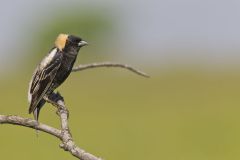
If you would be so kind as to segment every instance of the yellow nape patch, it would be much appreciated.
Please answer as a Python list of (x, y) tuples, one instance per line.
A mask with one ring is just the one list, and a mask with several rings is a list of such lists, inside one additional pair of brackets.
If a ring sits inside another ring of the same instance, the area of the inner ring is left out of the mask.
[(66, 44), (67, 38), (68, 40), (68, 35), (66, 34), (59, 34), (55, 42), (55, 46), (60, 50), (62, 51), (64, 48)]

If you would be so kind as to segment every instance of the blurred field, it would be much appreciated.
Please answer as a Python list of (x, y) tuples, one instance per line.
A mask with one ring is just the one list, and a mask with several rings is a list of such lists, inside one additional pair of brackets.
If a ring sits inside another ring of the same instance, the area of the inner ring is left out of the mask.
[[(143, 78), (126, 71), (119, 69), (101, 69), (89, 70), (73, 73), (63, 86), (59, 90), (65, 98), (66, 103), (70, 111), (70, 125), (73, 136), (77, 144), (86, 150), (107, 160), (113, 159), (118, 160), (124, 159), (129, 160), (136, 159), (140, 160), (153, 159), (178, 160), (232, 160), (240, 158), (240, 127), (239, 123), (240, 103), (239, 98), (240, 82), (240, 74), (226, 71), (216, 72), (197, 69), (189, 69), (183, 68), (164, 70), (153, 70), (142, 67), (142, 69), (152, 75), (150, 79)], [(44, 159), (76, 159), (69, 154), (58, 148), (59, 141), (51, 136), (41, 132), (39, 137), (37, 138), (34, 130), (16, 126), (8, 125), (4, 125), (0, 127), (1, 146), (1, 158), (8, 159), (29, 159), (33, 158), (37, 160)], [(28, 107), (26, 94), (29, 79), (31, 75), (30, 71), (24, 75), (14, 76), (1, 82), (0, 89), (1, 102), (0, 114), (15, 114), (27, 117), (33, 117), (27, 114)], [(51, 105), (46, 105), (42, 111), (40, 117), (40, 121), (57, 127), (59, 122), (54, 109)]]

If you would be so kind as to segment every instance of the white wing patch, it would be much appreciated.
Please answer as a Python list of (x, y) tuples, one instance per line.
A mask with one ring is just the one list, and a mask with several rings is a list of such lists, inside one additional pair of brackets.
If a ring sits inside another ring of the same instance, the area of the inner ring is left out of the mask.
[(40, 64), (40, 68), (42, 69), (50, 63), (57, 52), (57, 48), (54, 48), (42, 61)]

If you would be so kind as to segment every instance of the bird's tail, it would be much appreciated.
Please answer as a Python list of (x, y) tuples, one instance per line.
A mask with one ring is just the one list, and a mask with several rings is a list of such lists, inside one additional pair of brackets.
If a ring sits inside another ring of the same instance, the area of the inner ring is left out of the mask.
[[(46, 102), (43, 98), (38, 104), (37, 106), (33, 112), (34, 119), (37, 121), (38, 124), (38, 122), (40, 111), (43, 106)], [(36, 134), (38, 138), (39, 130), (36, 129)]]
[(43, 98), (38, 104), (33, 112), (34, 118), (37, 122), (38, 121), (40, 112), (41, 109), (46, 102)]

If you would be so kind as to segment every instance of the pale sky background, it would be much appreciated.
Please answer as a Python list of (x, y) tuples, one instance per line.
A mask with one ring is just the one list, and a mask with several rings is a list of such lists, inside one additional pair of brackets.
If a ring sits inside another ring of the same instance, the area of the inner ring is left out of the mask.
[[(57, 12), (59, 6), (64, 6), (68, 9), (75, 5), (79, 5), (87, 8), (98, 7), (110, 12), (116, 21), (118, 28), (115, 39), (119, 46), (126, 46), (122, 48), (123, 57), (127, 56), (136, 60), (157, 63), (165, 62), (170, 59), (183, 60), (201, 60), (205, 63), (234, 63), (238, 64), (240, 60), (240, 1), (236, 0), (151, 0), (118, 0), (114, 1), (108, 0), (90, 0), (86, 1), (76, 0), (70, 0), (66, 1), (62, 0), (46, 0), (36, 1), (26, 0), (24, 1), (16, 0), (10, 1), (2, 1), (0, 7), (0, 64), (1, 68), (8, 67), (10, 59), (13, 55), (17, 59), (22, 53), (22, 51), (26, 49), (28, 36), (37, 26), (39, 22), (43, 21), (53, 12)], [(38, 22), (34, 21), (37, 17)]]

